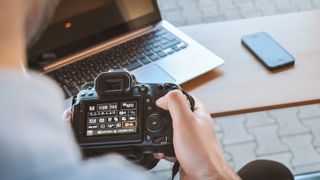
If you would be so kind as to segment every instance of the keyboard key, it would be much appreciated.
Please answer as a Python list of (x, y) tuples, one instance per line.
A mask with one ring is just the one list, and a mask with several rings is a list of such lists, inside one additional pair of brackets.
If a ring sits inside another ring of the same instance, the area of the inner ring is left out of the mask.
[(168, 51), (167, 49), (167, 54), (173, 54), (175, 52), (171, 49), (169, 49)]
[(162, 35), (163, 40), (164, 39), (167, 39), (168, 41), (172, 41), (176, 39), (173, 35), (167, 34), (166, 34)]
[(188, 46), (186, 44), (182, 44), (184, 45), (180, 46), (181, 49), (184, 49)]
[(165, 39), (163, 39), (159, 42), (163, 45), (169, 43), (169, 41)]
[(151, 39), (146, 42), (148, 45), (153, 45), (151, 44), (155, 43), (155, 40)]
[(117, 69), (121, 67), (117, 64), (110, 66), (114, 69)]
[(143, 65), (139, 62), (137, 61), (133, 63), (128, 65), (126, 68), (126, 69), (130, 71), (138, 68), (142, 66)]
[(145, 57), (139, 60), (144, 64), (148, 64), (152, 61), (150, 61), (146, 58)]
[[(126, 61), (122, 61), (120, 62), (121, 66), (125, 66), (129, 64), (130, 63)], [(133, 59), (132, 58), (132, 60), (133, 60)]]
[(163, 57), (167, 56), (167, 54), (165, 52), (161, 51), (157, 53), (158, 56)]
[(177, 40), (172, 41), (168, 44), (170, 44), (170, 46), (174, 46), (180, 44), (181, 42), (182, 41), (175, 39)]
[(162, 37), (161, 39), (161, 36), (159, 36), (155, 38), (155, 41), (158, 41), (156, 42), (161, 41)]
[(155, 61), (159, 59), (160, 58), (156, 55), (154, 54), (148, 57), (153, 61)]
[(161, 45), (162, 49), (166, 49), (172, 46), (171, 43), (166, 43), (168, 44)]
[(152, 53), (154, 52), (149, 51), (145, 52), (146, 57), (147, 56), (150, 56), (154, 54)]
[(151, 49), (154, 48), (150, 45), (147, 46), (146, 45), (144, 49), (147, 51), (153, 50)]
[[(136, 57), (131, 57), (133, 58), (127, 58), (121, 61), (127, 62), (127, 64), (135, 62), (137, 60)], [(129, 61), (129, 62), (128, 63), (128, 61)]]
[(157, 53), (163, 50), (159, 47), (155, 48), (153, 48), (153, 52)]
[(176, 46), (173, 46), (172, 49), (177, 52), (178, 50), (179, 52), (180, 48)]
[(156, 48), (160, 46), (160, 44), (161, 43), (157, 42), (152, 45), (155, 49)]
[(147, 35), (145, 38), (145, 40), (147, 40), (146, 44), (147, 42), (147, 45), (149, 40), (151, 40), (155, 37), (151, 34)]
[(167, 34), (167, 31), (162, 28), (157, 30), (156, 29), (155, 35), (157, 36), (165, 34)]
[(142, 54), (141, 54), (137, 55), (138, 60), (139, 59), (142, 59), (146, 57)]

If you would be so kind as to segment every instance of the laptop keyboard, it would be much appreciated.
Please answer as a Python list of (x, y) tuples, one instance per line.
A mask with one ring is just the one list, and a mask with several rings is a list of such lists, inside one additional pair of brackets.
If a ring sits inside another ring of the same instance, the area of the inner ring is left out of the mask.
[(97, 75), (110, 69), (114, 69), (125, 68), (130, 71), (175, 53), (187, 47), (187, 44), (163, 28), (158, 29), (144, 35), (111, 48), (100, 52), (90, 56), (71, 64), (48, 73), (48, 75), (57, 81), (62, 88), (67, 98), (75, 95), (79, 92), (81, 85), (87, 82), (93, 81)]

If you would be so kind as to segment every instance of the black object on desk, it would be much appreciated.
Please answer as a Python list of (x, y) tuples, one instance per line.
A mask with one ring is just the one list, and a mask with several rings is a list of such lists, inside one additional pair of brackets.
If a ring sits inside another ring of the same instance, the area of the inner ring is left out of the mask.
[(270, 36), (267, 33), (263, 32), (260, 32), (252, 34), (243, 37), (242, 40), (242, 44), (251, 52), (257, 57), (259, 61), (263, 63), (263, 65), (269, 69), (270, 70), (274, 70), (292, 65), (294, 65), (295, 59), (292, 55), (291, 55), (279, 44)]

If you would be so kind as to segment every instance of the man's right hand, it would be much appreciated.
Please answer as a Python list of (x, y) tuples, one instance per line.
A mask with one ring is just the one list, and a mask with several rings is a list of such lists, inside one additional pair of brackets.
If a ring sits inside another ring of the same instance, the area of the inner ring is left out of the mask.
[[(227, 162), (224, 158), (223, 153), (217, 139), (212, 118), (203, 105), (199, 100), (195, 98), (195, 108), (192, 113), (185, 95), (179, 90), (175, 90), (170, 92), (162, 98), (158, 99), (157, 104), (160, 107), (169, 111), (173, 121), (173, 140), (176, 157), (181, 164), (180, 175), (181, 179), (226, 179), (230, 180), (235, 179), (240, 179), (236, 174), (229, 166)], [(164, 154), (159, 153), (154, 156), (160, 159), (166, 159), (172, 161), (176, 160), (174, 158), (165, 157)]]

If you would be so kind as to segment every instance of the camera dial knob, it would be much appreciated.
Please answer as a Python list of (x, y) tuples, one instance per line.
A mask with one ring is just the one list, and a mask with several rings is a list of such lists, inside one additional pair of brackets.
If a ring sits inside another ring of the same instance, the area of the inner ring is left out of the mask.
[(141, 85), (139, 90), (141, 91), (139, 92), (147, 92), (148, 90), (148, 89), (145, 85)]
[(153, 114), (151, 115), (147, 118), (146, 125), (147, 128), (150, 132), (155, 133), (159, 132), (164, 129), (165, 124), (164, 120), (160, 115), (156, 114)]
[(164, 86), (166, 89), (167, 90), (172, 90), (179, 89), (179, 87), (177, 85), (169, 83), (165, 83), (167, 84), (164, 84)]

